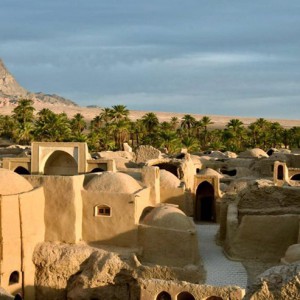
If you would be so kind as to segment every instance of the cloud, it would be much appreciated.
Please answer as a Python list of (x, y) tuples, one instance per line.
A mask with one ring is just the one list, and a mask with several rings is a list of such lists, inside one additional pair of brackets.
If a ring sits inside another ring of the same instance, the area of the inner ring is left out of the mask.
[(287, 3), (278, 0), (268, 1), (240, 1), (233, 4), (226, 1), (217, 1), (190, 0), (186, 3), (178, 0), (159, 0), (147, 1), (129, 0), (125, 2), (115, 1), (79, 0), (75, 1), (3, 0), (1, 4), (0, 17), (1, 34), (0, 55), (8, 67), (20, 83), (29, 90), (60, 94), (75, 100), (81, 104), (96, 104), (100, 105), (113, 104), (115, 99), (132, 108), (155, 110), (197, 111), (201, 113), (215, 113), (219, 114), (296, 116), (297, 112), (292, 107), (296, 105), (300, 89), (300, 78), (299, 74), (300, 62), (300, 5), (299, 1), (292, 0)]

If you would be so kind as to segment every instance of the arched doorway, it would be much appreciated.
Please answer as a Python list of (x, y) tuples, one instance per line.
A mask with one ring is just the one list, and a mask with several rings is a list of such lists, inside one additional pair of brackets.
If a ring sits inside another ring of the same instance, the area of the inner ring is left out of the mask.
[(284, 178), (283, 166), (281, 165), (279, 165), (277, 169), (277, 179), (279, 180), (283, 180)]
[(216, 221), (215, 204), (214, 188), (213, 185), (206, 181), (205, 181), (198, 185), (196, 192), (195, 214), (194, 215), (195, 221), (203, 221), (214, 222)]
[(170, 300), (172, 299), (170, 294), (164, 291), (163, 291), (157, 295), (156, 300)]
[(77, 163), (73, 157), (68, 153), (63, 151), (58, 150), (54, 152), (50, 155), (50, 156), (46, 162), (44, 169), (44, 174), (47, 175), (77, 175), (78, 173), (78, 167)]
[(14, 171), (16, 173), (22, 175), (29, 175), (30, 173), (27, 169), (21, 166), (17, 167)]
[(300, 181), (300, 174), (296, 174), (292, 176), (291, 179), (291, 180)]

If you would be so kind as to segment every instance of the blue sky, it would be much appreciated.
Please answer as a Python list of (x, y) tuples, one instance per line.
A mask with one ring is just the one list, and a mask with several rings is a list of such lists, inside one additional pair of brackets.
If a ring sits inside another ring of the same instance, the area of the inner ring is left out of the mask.
[(151, 0), (106, 0), (54, 0), (50, 1), (30, 0), (0, 0), (0, 56), (21, 85), (31, 91), (58, 94), (73, 100), (83, 106), (92, 104), (107, 107), (117, 104), (125, 104), (129, 109), (191, 113), (299, 119), (300, 113), (300, 0), (255, 0), (251, 1), (241, 0), (228, 1), (220, 0)]

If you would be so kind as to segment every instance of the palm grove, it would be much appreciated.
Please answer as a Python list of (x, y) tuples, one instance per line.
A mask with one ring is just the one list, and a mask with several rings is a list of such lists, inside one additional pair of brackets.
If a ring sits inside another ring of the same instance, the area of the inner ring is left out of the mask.
[(67, 142), (68, 141), (87, 142), (90, 151), (113, 150), (122, 150), (123, 143), (127, 142), (134, 148), (140, 145), (151, 145), (157, 148), (162, 148), (171, 153), (178, 153), (181, 148), (185, 148), (190, 152), (209, 150), (215, 150), (241, 152), (248, 148), (258, 147), (266, 150), (273, 147), (300, 148), (300, 127), (285, 129), (277, 122), (271, 122), (260, 118), (246, 127), (240, 119), (231, 119), (223, 129), (211, 129), (213, 123), (207, 115), (198, 120), (188, 113), (181, 118), (173, 117), (167, 122), (160, 122), (156, 114), (152, 112), (147, 113), (134, 122), (129, 117), (130, 111), (123, 105), (115, 105), (110, 108), (104, 108), (89, 124), (79, 112), (70, 119), (63, 113), (56, 114), (46, 107), (36, 113), (31, 100), (21, 99), (15, 108), (11, 116), (0, 115), (0, 137), (11, 139), (14, 143), (28, 144), (32, 141)]

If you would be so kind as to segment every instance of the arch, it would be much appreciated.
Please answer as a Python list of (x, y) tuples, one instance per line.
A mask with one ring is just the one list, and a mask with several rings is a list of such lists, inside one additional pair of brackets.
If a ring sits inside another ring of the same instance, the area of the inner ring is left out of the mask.
[(277, 169), (277, 179), (279, 180), (283, 180), (284, 178), (284, 170), (282, 165), (279, 165)]
[(273, 149), (269, 149), (266, 153), (270, 156), (276, 151)]
[(157, 295), (156, 300), (170, 300), (172, 299), (170, 294), (164, 291), (163, 291)]
[(172, 164), (166, 163), (161, 163), (153, 165), (154, 166), (156, 166), (160, 168), (158, 169), (163, 169), (168, 171), (174, 175), (178, 178), (179, 178), (178, 174), (178, 170), (177, 166)]
[(30, 173), (27, 169), (21, 166), (19, 166), (13, 171), (16, 173), (22, 175), (29, 175)]
[(101, 205), (96, 205), (94, 208), (94, 216), (103, 216), (107, 217), (111, 216), (111, 207), (107, 205), (103, 204), (99, 204)]
[(211, 296), (207, 298), (205, 299), (207, 300), (223, 300), (223, 298), (218, 296)]
[(220, 172), (225, 175), (234, 176), (236, 176), (237, 172), (237, 171), (236, 169), (228, 170), (223, 168), (219, 170), (221, 171)]
[(181, 292), (181, 293), (177, 295), (177, 300), (195, 300), (195, 298), (191, 293), (187, 292)]
[(154, 209), (154, 207), (148, 206), (149, 207), (145, 207), (143, 210), (141, 215), (139, 219), (139, 223), (141, 223), (146, 216), (147, 215)]
[(206, 181), (205, 181), (198, 185), (196, 192), (195, 213), (194, 215), (195, 221), (205, 221), (214, 222), (216, 221), (215, 202), (214, 188), (213, 185)]
[(64, 151), (58, 150), (56, 150), (50, 155), (45, 164), (44, 170), (44, 174), (47, 175), (77, 175), (78, 173), (78, 166), (76, 161), (73, 156), (72, 156), (68, 153)]
[(105, 170), (101, 168), (97, 167), (93, 169), (89, 172), (91, 173), (104, 172)]
[(294, 174), (291, 178), (291, 180), (300, 181), (300, 173), (296, 174)]
[(9, 285), (13, 285), (14, 284), (19, 283), (20, 277), (19, 273), (18, 271), (14, 271), (10, 274), (9, 281)]

